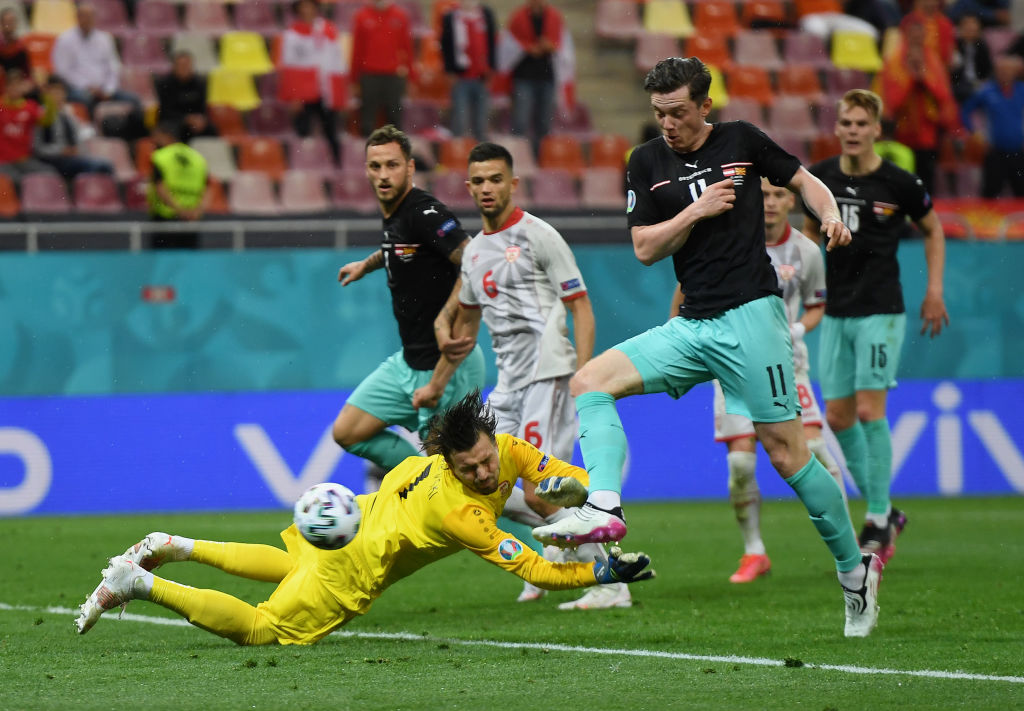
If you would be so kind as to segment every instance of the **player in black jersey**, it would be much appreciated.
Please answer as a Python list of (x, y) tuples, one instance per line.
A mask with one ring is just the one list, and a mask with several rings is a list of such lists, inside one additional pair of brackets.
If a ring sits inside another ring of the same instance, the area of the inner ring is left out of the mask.
[[(805, 504), (816, 528), (833, 555), (846, 600), (846, 636), (867, 636), (877, 621), (876, 592), (882, 564), (876, 556), (861, 554), (838, 484), (807, 448), (800, 420), (793, 370), (792, 344), (777, 277), (766, 251), (761, 177), (795, 192), (821, 217), (829, 248), (846, 245), (851, 237), (827, 188), (761, 131), (747, 122), (708, 123), (710, 72), (697, 57), (661, 60), (647, 75), (644, 85), (663, 135), (635, 149), (629, 159), (627, 212), (635, 253), (648, 266), (670, 255), (685, 299), (678, 317), (620, 344), (587, 363), (571, 380), (580, 420), (580, 446), (590, 477), (589, 501), (572, 517), (534, 530), (534, 535), (546, 542), (574, 545), (582, 542), (618, 540), (627, 533), (620, 506), (621, 476), (627, 442), (615, 406), (617, 397), (664, 391), (677, 398), (696, 384), (718, 378), (726, 398), (726, 412), (750, 418), (773, 464)], [(554, 483), (537, 491), (546, 496)]]
[(333, 425), (333, 438), (347, 451), (367, 459), (387, 472), (418, 451), (411, 443), (386, 427), (397, 424), (412, 432), (425, 433), (430, 415), (461, 400), (467, 392), (483, 387), (484, 365), (480, 349), (476, 346), (452, 378), (438, 404), (431, 408), (414, 408), (412, 402), (414, 390), (428, 383), (440, 355), (432, 323), (448, 300), (457, 296), (462, 252), (470, 239), (448, 207), (412, 183), (415, 167), (408, 136), (390, 124), (371, 133), (366, 144), (366, 172), (378, 200), (383, 219), (383, 239), (381, 248), (362, 260), (343, 265), (337, 276), (343, 287), (380, 268), (385, 268), (402, 347), (359, 384), (340, 412)]
[[(950, 321), (943, 301), (944, 233), (922, 180), (874, 154), (874, 143), (881, 131), (882, 100), (876, 93), (860, 89), (846, 93), (839, 103), (836, 133), (840, 140), (842, 155), (820, 162), (810, 170), (834, 192), (843, 219), (855, 237), (850, 248), (826, 255), (827, 302), (820, 343), (820, 373), (827, 420), (842, 448), (851, 474), (867, 501), (867, 516), (859, 541), (863, 551), (877, 553), (885, 563), (894, 553), (894, 541), (907, 521), (905, 515), (890, 504), (892, 446), (886, 411), (888, 389), (894, 388), (905, 329), (905, 312), (896, 254), (900, 239), (909, 236), (908, 216), (923, 233), (929, 283), (921, 306), (922, 332), (936, 337)], [(805, 233), (817, 234), (818, 221), (812, 214), (805, 217)]]

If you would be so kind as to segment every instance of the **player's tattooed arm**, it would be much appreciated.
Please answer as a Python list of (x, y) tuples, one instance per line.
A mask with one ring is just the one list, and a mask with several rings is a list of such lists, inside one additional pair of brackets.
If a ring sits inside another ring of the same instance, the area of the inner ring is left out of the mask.
[(457, 265), (461, 265), (462, 261), (462, 256), (466, 247), (469, 245), (469, 239), (467, 238), (457, 247), (449, 253), (448, 258), (451, 262)]
[(384, 256), (382, 250), (377, 250), (364, 259), (348, 263), (340, 268), (337, 279), (344, 286), (360, 279), (367, 274), (384, 266)]

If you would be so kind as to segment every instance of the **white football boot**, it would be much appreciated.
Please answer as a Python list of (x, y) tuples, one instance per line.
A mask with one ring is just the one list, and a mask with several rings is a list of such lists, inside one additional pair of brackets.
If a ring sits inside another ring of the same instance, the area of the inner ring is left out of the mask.
[(75, 623), (79, 634), (87, 633), (104, 612), (119, 606), (123, 607), (129, 601), (136, 598), (136, 583), (148, 573), (123, 555), (110, 559), (108, 567), (102, 572), (103, 579), (80, 607)]
[(618, 542), (626, 535), (627, 529), (620, 506), (608, 511), (594, 506), (588, 502), (582, 506), (573, 510), (573, 514), (546, 526), (534, 528), (532, 532), (535, 538), (546, 544), (559, 546), (564, 548), (573, 547), (588, 543)]
[(162, 532), (152, 532), (139, 542), (128, 548), (123, 555), (133, 563), (148, 571), (154, 570), (165, 563), (187, 561), (191, 551), (185, 549), (174, 539), (178, 538)]
[(877, 601), (878, 591), (883, 565), (881, 559), (875, 554), (868, 554), (863, 556), (862, 563), (866, 571), (864, 582), (860, 589), (854, 590), (842, 585), (845, 601), (845, 610), (846, 618), (844, 634), (847, 637), (867, 637), (876, 625), (880, 608)]

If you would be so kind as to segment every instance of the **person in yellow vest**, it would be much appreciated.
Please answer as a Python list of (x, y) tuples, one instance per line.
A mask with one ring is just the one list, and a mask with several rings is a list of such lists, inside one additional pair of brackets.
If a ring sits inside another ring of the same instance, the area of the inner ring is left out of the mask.
[[(208, 169), (206, 160), (200, 153), (178, 140), (176, 124), (161, 120), (152, 130), (151, 136), (157, 146), (151, 157), (153, 172), (148, 195), (150, 218), (157, 222), (195, 222), (201, 219), (204, 199), (207, 188)], [(198, 244), (198, 231), (189, 230), (184, 232), (158, 232), (153, 235), (152, 248), (196, 248)]]

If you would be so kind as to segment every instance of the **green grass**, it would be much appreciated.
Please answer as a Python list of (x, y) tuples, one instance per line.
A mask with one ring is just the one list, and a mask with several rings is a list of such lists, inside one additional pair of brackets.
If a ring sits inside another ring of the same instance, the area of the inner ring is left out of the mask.
[[(634, 608), (598, 612), (558, 611), (556, 605), (574, 593), (551, 594), (536, 604), (515, 604), (520, 581), (463, 552), (395, 585), (367, 614), (344, 629), (357, 636), (332, 635), (310, 648), (241, 648), (196, 628), (147, 624), (106, 615), (84, 638), (73, 633), (72, 615), (46, 612), (46, 606), (75, 608), (98, 581), (105, 559), (155, 529), (203, 538), (278, 543), (277, 532), (288, 523), (287, 513), (0, 519), (0, 602), (33, 609), (0, 611), (0, 709), (508, 709), (663, 710), (680, 708), (929, 709), (942, 708), (1003, 709), (1024, 707), (1024, 683), (853, 673), (807, 666), (825, 664), (906, 670), (939, 670), (1024, 677), (1024, 498), (901, 500), (911, 520), (883, 580), (880, 625), (868, 640), (842, 637), (843, 603), (827, 553), (797, 502), (767, 502), (762, 524), (774, 567), (773, 575), (743, 587), (726, 582), (740, 554), (739, 537), (726, 502), (630, 505), (627, 547), (651, 553), (658, 579), (634, 587)], [(187, 562), (161, 569), (163, 576), (193, 585), (217, 588), (254, 602), (265, 599), (272, 587)], [(462, 644), (469, 639), (789, 660), (793, 666), (761, 666), (741, 661), (715, 661)], [(155, 604), (133, 601), (127, 612), (154, 617), (175, 617)], [(413, 640), (374, 638), (366, 635), (401, 632), (417, 635)]]

